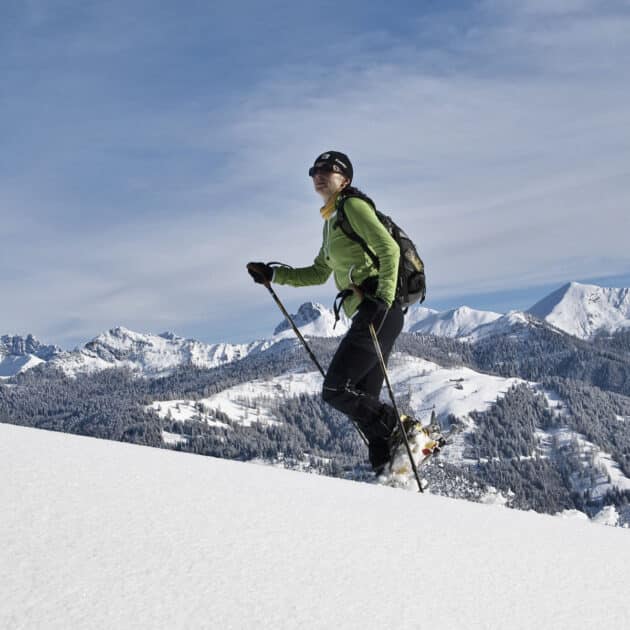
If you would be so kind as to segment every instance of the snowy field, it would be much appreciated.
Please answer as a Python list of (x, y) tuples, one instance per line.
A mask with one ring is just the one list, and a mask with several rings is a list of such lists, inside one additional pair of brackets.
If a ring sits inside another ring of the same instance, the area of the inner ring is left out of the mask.
[(486, 629), (493, 628), (625, 628), (629, 620), (630, 536), (626, 530), (598, 526), (581, 520), (563, 519), (278, 469), (0, 424), (0, 499), (4, 512), (0, 525), (0, 627), (13, 629), (124, 628), (376, 628)]

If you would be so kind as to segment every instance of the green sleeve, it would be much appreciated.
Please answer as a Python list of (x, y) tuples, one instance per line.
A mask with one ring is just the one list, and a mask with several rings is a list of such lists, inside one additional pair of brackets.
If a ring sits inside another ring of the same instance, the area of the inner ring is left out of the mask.
[(383, 300), (391, 307), (395, 299), (400, 255), (400, 248), (394, 239), (379, 220), (371, 206), (363, 200), (352, 196), (344, 204), (344, 212), (352, 228), (366, 243), (370, 249), (378, 258), (380, 266), (378, 272), (379, 278), (375, 296)]
[(275, 267), (274, 272), (273, 282), (282, 285), (289, 285), (297, 287), (322, 284), (326, 282), (332, 271), (326, 261), (323, 245), (311, 266), (299, 268)]

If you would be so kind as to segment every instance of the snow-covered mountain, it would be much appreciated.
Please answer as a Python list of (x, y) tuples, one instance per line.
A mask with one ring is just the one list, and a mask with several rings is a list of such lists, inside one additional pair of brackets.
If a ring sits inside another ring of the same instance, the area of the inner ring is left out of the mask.
[[(597, 332), (611, 333), (630, 326), (630, 288), (608, 288), (571, 282), (548, 295), (526, 311), (512, 310), (505, 314), (475, 309), (465, 306), (445, 311), (438, 311), (419, 305), (413, 305), (406, 314), (404, 331), (453, 338), (473, 342), (496, 335), (522, 333), (529, 328), (538, 328), (544, 322), (553, 328), (584, 339), (592, 338)], [(319, 304), (304, 303), (293, 318), (303, 334), (322, 337), (332, 337), (345, 334), (350, 322), (344, 316), (333, 330), (334, 316), (331, 310)], [(274, 335), (291, 336), (293, 332), (287, 322), (283, 321), (274, 331)]]
[(528, 312), (575, 336), (584, 339), (589, 339), (599, 332), (612, 333), (622, 329), (630, 327), (630, 288), (608, 288), (571, 282), (554, 291), (531, 307)]
[[(167, 333), (157, 335), (135, 332), (123, 327), (114, 328), (98, 336), (80, 349), (68, 353), (56, 346), (42, 344), (32, 337), (2, 336), (0, 344), (0, 378), (6, 378), (46, 361), (68, 374), (87, 373), (114, 367), (126, 367), (144, 376), (152, 377), (165, 375), (180, 366), (190, 365), (205, 368), (212, 368), (244, 358), (251, 353), (265, 351), (280, 341), (294, 338), (294, 333), (287, 320), (282, 320), (269, 338), (242, 344), (221, 343), (209, 344)], [(404, 331), (453, 338), (472, 343), (498, 336), (524, 334), (542, 326), (587, 339), (602, 331), (610, 333), (630, 326), (630, 289), (610, 289), (572, 282), (553, 292), (525, 312), (511, 311), (504, 315), (490, 311), (477, 310), (466, 306), (440, 312), (420, 305), (412, 306), (406, 316)], [(308, 302), (301, 305), (293, 318), (304, 337), (339, 337), (347, 332), (350, 322), (343, 314), (336, 326), (333, 312), (321, 304)]]
[[(196, 340), (180, 337), (171, 332), (156, 334), (136, 332), (121, 326), (111, 329), (97, 336), (82, 348), (67, 352), (56, 346), (44, 346), (32, 337), (3, 336), (0, 345), (0, 377), (7, 377), (45, 362), (71, 376), (117, 367), (127, 368), (145, 377), (157, 377), (167, 375), (180, 366), (192, 366), (202, 368), (213, 368), (242, 359), (252, 353), (265, 351), (287, 338), (293, 339), (295, 334), (285, 319), (275, 329), (273, 335), (267, 338), (241, 344), (223, 343), (208, 344)], [(348, 328), (348, 320), (343, 314), (336, 326), (333, 312), (320, 304), (308, 302), (302, 305), (293, 317), (296, 324), (305, 337), (334, 337), (344, 335)]]
[(486, 340), (492, 337), (509, 335), (512, 336), (521, 336), (530, 334), (534, 330), (542, 328), (555, 331), (558, 335), (562, 333), (550, 324), (541, 320), (526, 312), (520, 311), (511, 311), (506, 314), (499, 317), (495, 320), (481, 325), (470, 332), (463, 340), (474, 343), (482, 340)]
[(61, 348), (53, 345), (47, 345), (43, 344), (30, 334), (25, 337), (17, 335), (3, 335), (0, 339), (0, 378), (13, 376), (18, 373), (50, 360), (63, 352)]
[(511, 311), (506, 314), (473, 309), (465, 306), (445, 311), (435, 311), (420, 306), (410, 308), (406, 318), (405, 331), (420, 334), (428, 334), (440, 337), (447, 337), (470, 343), (475, 343), (495, 336), (516, 335), (524, 335), (537, 328), (544, 327), (553, 328), (550, 324), (540, 320), (529, 313), (518, 311)]
[(411, 308), (408, 314), (405, 329), (409, 332), (414, 332), (454, 338), (465, 338), (471, 335), (481, 326), (494, 322), (500, 318), (501, 314), (489, 311), (476, 310), (465, 306), (446, 311), (434, 311), (421, 307)]
[(562, 518), (480, 504), (267, 467), (8, 425), (0, 425), (0, 500), (8, 508), (0, 521), (0, 628), (202, 628), (393, 628), (471, 629), (491, 628), (540, 629), (625, 628), (630, 617), (628, 531), (594, 525), (579, 518)]
[(258, 341), (245, 344), (231, 344), (227, 343), (207, 344), (191, 339), (183, 338), (169, 332), (158, 335), (138, 333), (123, 327), (117, 327), (98, 336), (77, 351), (63, 353), (53, 358), (50, 363), (71, 376), (80, 373), (87, 373), (114, 367), (125, 367), (143, 376), (152, 377), (162, 376), (168, 374), (178, 367), (187, 365), (203, 368), (213, 368), (243, 358), (252, 352), (261, 351), (272, 345), (270, 341)]
[[(343, 335), (347, 332), (349, 325), (348, 319), (343, 315), (335, 327), (335, 320), (334, 313), (329, 309), (319, 303), (307, 302), (300, 306), (297, 313), (291, 316), (299, 330), (304, 336), (323, 337), (335, 337)], [(285, 318), (275, 329), (273, 335), (274, 339), (290, 337), (294, 336), (293, 329)]]
[(405, 332), (411, 332), (415, 326), (431, 316), (439, 313), (439, 311), (425, 307), (420, 304), (415, 304), (410, 306), (405, 316), (405, 320), (403, 330)]

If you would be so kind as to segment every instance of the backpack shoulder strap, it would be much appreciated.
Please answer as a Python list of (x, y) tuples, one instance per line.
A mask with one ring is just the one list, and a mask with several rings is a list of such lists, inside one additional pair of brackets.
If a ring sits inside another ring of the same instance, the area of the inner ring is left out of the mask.
[(358, 195), (340, 195), (337, 201), (336, 210), (337, 213), (336, 217), (335, 226), (340, 228), (349, 239), (359, 244), (372, 260), (372, 261), (378, 270), (380, 266), (379, 260), (375, 253), (370, 249), (365, 240), (354, 231), (344, 211), (344, 204), (347, 199), (353, 197), (353, 196), (369, 202), (374, 207), (369, 198), (364, 198)]

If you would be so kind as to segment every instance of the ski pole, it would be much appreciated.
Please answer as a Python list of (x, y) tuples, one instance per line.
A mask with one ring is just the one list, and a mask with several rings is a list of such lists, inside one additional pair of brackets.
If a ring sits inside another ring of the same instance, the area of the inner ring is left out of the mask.
[(271, 287), (269, 283), (264, 283), (276, 303), (293, 329), (296, 335), (307, 351), (310, 357), (317, 367), (324, 378), (325, 378), (326, 374), (301, 333), (275, 292)]
[(389, 394), (404, 442), (409, 458), (415, 478), (417, 482), (420, 493), (424, 492), (416, 464), (413, 458), (412, 452), (395, 399), (392, 387), (390, 382), (386, 365), (374, 326), (370, 322), (369, 327), (370, 332), (385, 380)]
[[(296, 335), (303, 345), (312, 360), (318, 368), (324, 379), (327, 375), (298, 328), (284, 306), (271, 286), (269, 282), (263, 282), (264, 285), (272, 296), (277, 305), (291, 326)], [(368, 445), (368, 441), (365, 435), (355, 420), (350, 418), (357, 431), (365, 444)]]

